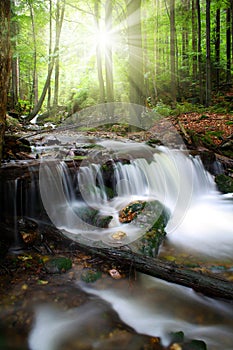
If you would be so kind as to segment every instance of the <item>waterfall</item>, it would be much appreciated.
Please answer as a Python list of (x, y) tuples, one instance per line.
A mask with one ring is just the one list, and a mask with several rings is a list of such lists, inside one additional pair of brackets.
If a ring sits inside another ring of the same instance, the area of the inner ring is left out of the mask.
[[(123, 244), (128, 244), (142, 236), (151, 224), (153, 226), (153, 218), (142, 227), (133, 224), (120, 224), (117, 218), (120, 209), (134, 200), (143, 200), (147, 202), (158, 200), (165, 206), (171, 215), (166, 228), (168, 242), (188, 250), (218, 257), (230, 257), (233, 246), (233, 237), (231, 223), (233, 221), (232, 202), (225, 200), (217, 190), (212, 176), (205, 170), (199, 157), (193, 157), (178, 150), (172, 150), (162, 146), (155, 149), (148, 146), (106, 141), (100, 144), (110, 152), (109, 159), (115, 164), (112, 168), (113, 173), (112, 190), (114, 194), (114, 198), (108, 198), (107, 188), (103, 172), (101, 161), (97, 164), (85, 162), (77, 171), (76, 175), (72, 177), (64, 162), (57, 161), (52, 165), (47, 161), (42, 162), (40, 173), (40, 187), (43, 203), (50, 218), (56, 226), (71, 238), (77, 240), (82, 239), (89, 244), (101, 242), (111, 245), (118, 245), (112, 238), (112, 234), (120, 229), (127, 233), (127, 237)], [(99, 211), (101, 215), (108, 215), (114, 218), (107, 229), (102, 229), (85, 222), (80, 218), (79, 213), (85, 207), (90, 207)], [(126, 158), (127, 162), (119, 161)]]

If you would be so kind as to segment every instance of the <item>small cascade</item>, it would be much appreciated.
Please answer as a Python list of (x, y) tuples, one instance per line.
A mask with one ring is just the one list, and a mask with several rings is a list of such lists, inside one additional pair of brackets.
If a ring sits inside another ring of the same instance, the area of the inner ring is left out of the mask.
[[(40, 170), (40, 187), (43, 203), (50, 218), (56, 226), (73, 239), (78, 240), (82, 237), (89, 244), (101, 242), (115, 246), (112, 236), (114, 232), (121, 230), (127, 234), (127, 238), (122, 244), (128, 244), (144, 235), (149, 226), (153, 224), (153, 218), (142, 227), (133, 223), (127, 224), (120, 224), (118, 218), (119, 210), (134, 200), (142, 200), (149, 202), (157, 200), (161, 202), (171, 215), (166, 228), (167, 241), (175, 245), (183, 246), (193, 252), (198, 252), (209, 255), (230, 257), (233, 246), (233, 238), (231, 224), (233, 217), (231, 202), (225, 200), (217, 190), (213, 178), (204, 168), (200, 158), (188, 156), (183, 152), (162, 147), (155, 149), (145, 145), (141, 146), (127, 145), (125, 143), (108, 141), (105, 145), (104, 141), (100, 144), (107, 147), (111, 146), (110, 159), (112, 166), (112, 191), (114, 195), (110, 198), (108, 193), (109, 189), (103, 171), (103, 165), (91, 163), (79, 167), (76, 176), (72, 177), (65, 164), (57, 162), (51, 166), (45, 161)], [(103, 215), (108, 215), (114, 218), (107, 228), (101, 229), (85, 222), (80, 218), (79, 213), (84, 207), (90, 207), (96, 209)], [(225, 247), (219, 251), (219, 246)]]
[(4, 190), (4, 197), (6, 201), (7, 205), (7, 209), (5, 212), (5, 220), (7, 224), (10, 233), (10, 237), (11, 243), (10, 250), (12, 253), (16, 253), (20, 251), (24, 246), (24, 244), (18, 228), (18, 216), (20, 216), (22, 212), (22, 184), (19, 178), (17, 178), (8, 182)]

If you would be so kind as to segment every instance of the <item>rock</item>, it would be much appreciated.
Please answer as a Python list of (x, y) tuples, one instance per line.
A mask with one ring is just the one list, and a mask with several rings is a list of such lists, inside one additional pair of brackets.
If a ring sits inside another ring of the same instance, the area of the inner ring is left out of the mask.
[(158, 255), (159, 249), (166, 236), (166, 233), (165, 228), (169, 218), (169, 216), (168, 212), (164, 206), (158, 201), (153, 201), (155, 202), (150, 203), (154, 213), (154, 216), (155, 220), (152, 226), (145, 234), (137, 243), (138, 248), (143, 254), (144, 255), (152, 257), (156, 257)]
[(125, 232), (121, 231), (118, 231), (114, 233), (114, 235), (113, 233), (111, 237), (115, 240), (120, 241), (127, 237), (127, 234)]
[(119, 213), (119, 221), (122, 223), (128, 223), (135, 219), (136, 218), (138, 214), (142, 212), (146, 204), (146, 202), (144, 201), (135, 201), (130, 203), (126, 206), (127, 207), (122, 208)]
[(92, 283), (99, 279), (102, 275), (101, 272), (93, 269), (87, 269), (82, 272), (81, 277), (82, 281), (86, 282), (87, 283)]
[(233, 178), (224, 174), (220, 174), (215, 177), (215, 181), (220, 192), (225, 193), (232, 193), (233, 191)]
[(47, 261), (46, 261), (44, 265), (47, 272), (52, 274), (57, 273), (65, 272), (70, 269), (71, 269), (72, 265), (72, 261), (68, 258), (64, 257), (54, 257), (56, 258), (52, 258)]
[(79, 209), (77, 213), (80, 218), (85, 222), (91, 225), (101, 228), (107, 228), (109, 224), (113, 217), (111, 216), (100, 216), (98, 210), (88, 207), (84, 207)]

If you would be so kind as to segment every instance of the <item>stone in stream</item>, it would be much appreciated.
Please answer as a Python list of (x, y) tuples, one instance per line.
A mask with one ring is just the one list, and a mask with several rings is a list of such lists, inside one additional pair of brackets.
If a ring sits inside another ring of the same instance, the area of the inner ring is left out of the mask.
[(215, 177), (215, 181), (220, 192), (225, 193), (232, 193), (233, 191), (233, 178), (224, 174), (220, 174)]
[(128, 223), (135, 219), (136, 218), (138, 214), (142, 212), (146, 204), (146, 202), (144, 201), (135, 201), (130, 203), (119, 211), (119, 221), (122, 223)]

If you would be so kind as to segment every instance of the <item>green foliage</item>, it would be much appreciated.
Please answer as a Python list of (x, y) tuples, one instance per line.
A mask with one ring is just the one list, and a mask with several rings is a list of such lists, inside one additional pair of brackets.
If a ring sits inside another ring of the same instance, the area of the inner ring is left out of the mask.
[[(141, 9), (141, 21), (144, 63), (145, 102), (149, 96), (154, 111), (162, 116), (176, 115), (202, 108), (197, 105), (200, 93), (198, 70), (195, 74), (195, 66), (198, 62), (197, 48), (193, 47), (193, 43), (197, 42), (195, 26), (197, 27), (197, 12), (193, 18), (191, 11), (186, 2), (175, 1), (176, 33), (176, 75), (177, 97), (178, 103), (172, 100), (170, 63), (171, 57), (169, 35), (170, 30), (169, 9), (153, 1), (142, 2)], [(79, 5), (66, 6), (65, 21), (63, 25), (59, 52), (60, 68), (60, 88), (59, 103), (68, 106), (68, 112), (74, 112), (98, 104), (100, 100), (99, 78), (97, 68), (97, 53), (96, 49), (97, 41), (96, 33), (95, 2), (91, 1), (87, 2), (81, 1)], [(32, 33), (32, 22), (29, 5), (33, 7), (35, 21), (38, 81), (40, 95), (46, 79), (50, 57), (48, 48), (49, 38), (49, 2), (41, 0), (17, 1), (13, 9), (12, 23), (17, 25), (17, 29), (12, 35), (13, 58), (18, 59), (20, 76), (20, 94), (21, 100), (30, 101), (32, 91), (34, 56), (34, 45)], [(114, 2), (113, 13), (113, 27), (115, 34), (112, 44), (114, 93), (114, 101), (129, 102), (129, 88), (130, 84), (129, 73), (129, 50), (127, 36), (126, 5), (125, 1)], [(212, 1), (211, 6), (211, 51), (213, 87), (219, 89), (214, 85), (216, 80), (215, 73), (218, 68), (220, 83), (226, 81), (226, 36), (225, 5), (218, 1)], [(201, 11), (201, 43), (202, 76), (205, 77), (206, 54), (204, 49), (206, 45), (205, 11)], [(220, 60), (216, 63), (215, 54), (216, 33), (215, 16), (216, 8), (220, 8), (221, 34)], [(100, 56), (103, 81), (106, 91), (106, 83), (105, 48), (101, 46), (101, 52)], [(105, 27), (105, 8), (102, 2), (98, 2), (99, 6), (98, 22), (101, 29)], [(220, 110), (232, 111), (232, 103), (224, 101), (214, 106)], [(56, 2), (53, 2), (52, 16), (53, 40), (53, 46), (55, 39), (55, 24)], [(51, 81), (51, 92), (53, 96), (54, 72)]]

